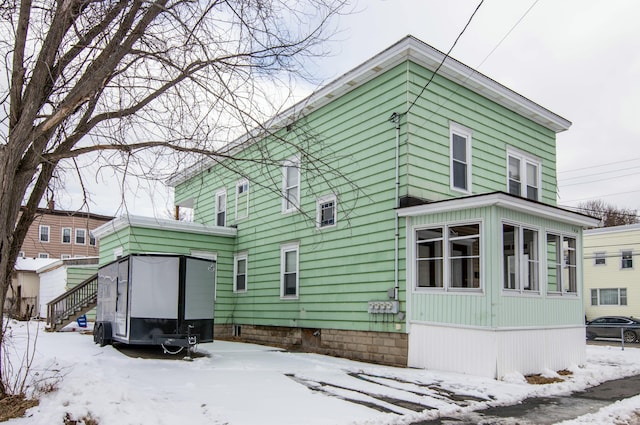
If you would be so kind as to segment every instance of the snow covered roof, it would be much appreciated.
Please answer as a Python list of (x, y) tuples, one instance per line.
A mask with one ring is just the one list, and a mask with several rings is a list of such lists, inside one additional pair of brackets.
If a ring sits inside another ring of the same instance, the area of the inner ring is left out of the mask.
[(14, 269), (17, 271), (31, 271), (35, 272), (39, 269), (43, 267), (47, 266), (59, 260), (55, 259), (46, 258), (48, 259), (38, 258), (23, 258), (21, 257), (17, 259)]

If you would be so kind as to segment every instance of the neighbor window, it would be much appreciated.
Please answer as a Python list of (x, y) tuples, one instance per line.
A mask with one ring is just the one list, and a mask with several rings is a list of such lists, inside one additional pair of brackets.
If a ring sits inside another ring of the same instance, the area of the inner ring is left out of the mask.
[(622, 256), (621, 267), (622, 269), (633, 268), (633, 258), (632, 251), (622, 251), (621, 256)]
[(299, 266), (299, 249), (298, 244), (289, 244), (281, 246), (281, 298), (298, 298)]
[(450, 125), (450, 159), (451, 163), (450, 174), (450, 184), (452, 189), (458, 190), (466, 192), (471, 192), (471, 153), (472, 135), (471, 130), (452, 122)]
[(40, 225), (39, 228), (39, 241), (42, 242), (49, 242), (50, 238), (50, 226), (44, 225)]
[(49, 258), (49, 254), (47, 253), (39, 253), (38, 256), (38, 258), (43, 259), (47, 259)]
[(421, 229), (417, 229), (415, 234), (416, 240), (416, 288), (440, 288), (446, 290), (473, 289), (480, 289), (480, 224), (447, 225)]
[(539, 272), (538, 233), (536, 230), (504, 223), (503, 226), (503, 288), (508, 290), (523, 291), (539, 291)]
[(626, 288), (603, 288), (599, 289), (591, 289), (591, 306), (606, 305), (627, 305), (627, 292)]
[(86, 242), (86, 230), (84, 229), (75, 229), (75, 243), (80, 245), (84, 245)]
[(69, 254), (61, 254), (61, 259), (63, 260), (72, 258), (71, 257), (71, 255)]
[(514, 195), (524, 197), (533, 200), (540, 200), (541, 171), (541, 165), (540, 161), (526, 154), (512, 150), (508, 150), (507, 157), (508, 192)]
[(605, 252), (595, 252), (594, 255), (594, 265), (606, 265), (606, 261)]
[(247, 254), (239, 254), (234, 257), (234, 292), (247, 292)]
[(282, 212), (289, 212), (293, 211), (299, 207), (300, 193), (300, 161), (297, 157), (284, 162), (283, 167), (283, 177), (282, 194), (283, 198), (282, 203)]
[(322, 228), (334, 226), (336, 223), (336, 197), (332, 195), (328, 196), (322, 197), (317, 200), (317, 224), (319, 228)]
[(226, 211), (227, 201), (226, 190), (223, 189), (216, 192), (215, 200), (215, 206), (216, 226), (226, 226)]
[(62, 228), (62, 243), (65, 244), (69, 244), (71, 243), (71, 239), (72, 229), (70, 228)]
[(25, 258), (25, 252), (23, 251), (19, 251), (18, 257), (23, 258)]
[(237, 183), (236, 190), (236, 204), (235, 219), (242, 219), (248, 217), (249, 205), (249, 184), (247, 180), (243, 180)]
[(89, 245), (94, 246), (96, 246), (96, 239), (93, 233), (93, 232), (90, 231), (89, 234)]
[(577, 293), (577, 272), (576, 249), (576, 239), (572, 237), (549, 233), (548, 232), (547, 237), (546, 251), (547, 255), (547, 278), (548, 292), (553, 293)]

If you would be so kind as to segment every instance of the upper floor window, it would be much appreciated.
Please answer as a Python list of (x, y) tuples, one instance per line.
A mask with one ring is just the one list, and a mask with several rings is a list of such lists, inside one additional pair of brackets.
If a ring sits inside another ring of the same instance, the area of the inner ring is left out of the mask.
[(248, 217), (249, 207), (249, 184), (247, 180), (241, 180), (236, 186), (236, 199), (235, 218), (240, 219)]
[(606, 265), (606, 253), (604, 252), (595, 252), (594, 255), (594, 265)]
[(539, 264), (538, 233), (536, 230), (504, 223), (503, 226), (503, 263), (504, 277), (503, 288), (507, 290), (522, 291), (539, 291)]
[(510, 149), (507, 151), (508, 192), (514, 195), (524, 197), (533, 200), (540, 200), (541, 171), (541, 166), (540, 161), (526, 154)]
[(416, 288), (429, 288), (450, 290), (461, 289), (480, 289), (480, 225), (476, 224), (450, 225), (433, 227), (416, 230)]
[(96, 239), (92, 232), (90, 230), (89, 235), (89, 245), (94, 246), (96, 246)]
[(471, 153), (472, 131), (458, 124), (450, 122), (450, 159), (451, 163), (450, 174), (450, 184), (452, 189), (458, 190), (466, 192), (471, 192)]
[(44, 225), (40, 225), (39, 228), (39, 241), (42, 242), (46, 242), (48, 243), (50, 239), (50, 226)]
[(334, 226), (336, 223), (336, 198), (333, 194), (329, 196), (322, 197), (317, 200), (317, 224), (319, 228), (324, 228)]
[(283, 175), (282, 194), (283, 198), (282, 203), (282, 211), (286, 213), (299, 208), (300, 202), (300, 161), (297, 157), (283, 162)]
[(234, 283), (233, 292), (247, 292), (247, 259), (248, 259), (246, 254), (239, 254), (234, 257)]
[(69, 244), (71, 243), (71, 239), (72, 229), (70, 228), (62, 228), (62, 243), (65, 244)]
[(84, 229), (75, 229), (75, 243), (80, 245), (84, 245), (86, 242), (86, 230)]
[(47, 259), (49, 258), (49, 254), (47, 253), (39, 253), (38, 256), (38, 258), (43, 259)]
[(226, 226), (226, 215), (227, 197), (225, 188), (216, 192), (215, 201), (215, 206), (216, 226)]
[(61, 254), (61, 259), (63, 260), (67, 259), (71, 259), (71, 255), (69, 254)]
[(632, 251), (622, 251), (621, 256), (622, 256), (621, 261), (621, 267), (622, 269), (633, 268), (633, 258)]
[(576, 244), (576, 239), (572, 237), (556, 234), (548, 233), (546, 246), (547, 260), (547, 278), (548, 292), (565, 293), (577, 294), (577, 267)]
[(18, 257), (21, 258), (25, 258), (25, 252), (23, 251), (19, 251)]
[(299, 274), (299, 247), (297, 243), (293, 244), (289, 244), (281, 246), (281, 298), (298, 298)]

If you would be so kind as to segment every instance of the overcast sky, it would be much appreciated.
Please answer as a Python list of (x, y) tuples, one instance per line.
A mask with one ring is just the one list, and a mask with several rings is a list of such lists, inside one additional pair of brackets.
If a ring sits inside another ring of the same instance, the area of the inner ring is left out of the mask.
[[(640, 42), (640, 1), (548, 0), (485, 0), (453, 51), (451, 56), (572, 122), (570, 130), (557, 134), (558, 202), (559, 206), (574, 206), (581, 201), (600, 199), (619, 207), (640, 210)], [(328, 47), (332, 55), (315, 61), (319, 72), (328, 81), (348, 71), (409, 34), (446, 53), (481, 0), (360, 0), (354, 14), (341, 17), (336, 23), (340, 31)], [(130, 198), (127, 204), (129, 214), (165, 216), (172, 204), (164, 189), (155, 187), (153, 206), (144, 187), (136, 191), (138, 199)], [(93, 190), (98, 204), (90, 206), (93, 213), (122, 214), (123, 210), (116, 210), (118, 203), (103, 199), (102, 190)], [(61, 205), (73, 209), (80, 205)]]

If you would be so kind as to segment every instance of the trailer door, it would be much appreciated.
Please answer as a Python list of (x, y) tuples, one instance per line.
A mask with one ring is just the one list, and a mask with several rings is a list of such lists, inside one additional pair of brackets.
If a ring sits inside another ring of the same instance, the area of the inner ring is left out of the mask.
[(116, 335), (128, 339), (128, 334), (129, 310), (128, 311), (129, 277), (129, 259), (127, 259), (118, 263), (118, 278), (117, 287), (116, 310)]

